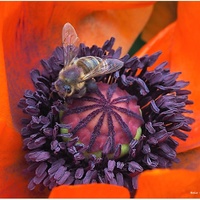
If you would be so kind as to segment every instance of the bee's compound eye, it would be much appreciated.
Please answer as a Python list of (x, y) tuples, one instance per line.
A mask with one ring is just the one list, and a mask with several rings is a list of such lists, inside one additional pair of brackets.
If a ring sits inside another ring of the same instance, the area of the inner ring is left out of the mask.
[(64, 87), (65, 91), (69, 94), (71, 93), (71, 87), (69, 85), (65, 85)]

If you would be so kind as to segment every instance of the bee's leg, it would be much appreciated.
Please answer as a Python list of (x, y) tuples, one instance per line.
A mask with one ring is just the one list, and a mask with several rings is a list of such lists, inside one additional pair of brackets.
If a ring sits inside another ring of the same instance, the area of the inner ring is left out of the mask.
[(95, 80), (96, 79), (91, 79), (86, 82), (87, 91), (89, 92), (93, 92), (97, 90), (98, 89), (97, 84)]

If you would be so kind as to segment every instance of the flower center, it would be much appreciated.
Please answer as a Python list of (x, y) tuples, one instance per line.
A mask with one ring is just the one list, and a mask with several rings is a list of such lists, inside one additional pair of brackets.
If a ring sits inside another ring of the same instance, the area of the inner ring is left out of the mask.
[(70, 132), (73, 134), (73, 138), (78, 136), (80, 144), (81, 142), (88, 147), (87, 151), (91, 153), (98, 153), (102, 152), (105, 147), (109, 142), (110, 152), (108, 153), (113, 153), (118, 145), (122, 145), (120, 150), (122, 150), (121, 155), (127, 154), (128, 150), (128, 145), (132, 139), (139, 139), (141, 134), (141, 127), (143, 120), (141, 115), (140, 108), (137, 104), (137, 98), (134, 96), (132, 96), (125, 91), (118, 88), (116, 84), (109, 85), (104, 83), (97, 83), (98, 89), (97, 91), (79, 99), (74, 99), (72, 105), (68, 104), (66, 109), (63, 114), (61, 118), (61, 122), (66, 124), (70, 124), (71, 128)]

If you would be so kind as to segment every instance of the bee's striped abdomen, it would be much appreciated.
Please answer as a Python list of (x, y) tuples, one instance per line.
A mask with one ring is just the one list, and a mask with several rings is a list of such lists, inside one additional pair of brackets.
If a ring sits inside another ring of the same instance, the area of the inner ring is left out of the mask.
[(74, 64), (75, 64), (83, 69), (85, 73), (87, 73), (94, 69), (95, 67), (101, 63), (102, 63), (103, 60), (101, 58), (92, 56), (85, 56), (87, 57), (82, 57), (76, 60)]

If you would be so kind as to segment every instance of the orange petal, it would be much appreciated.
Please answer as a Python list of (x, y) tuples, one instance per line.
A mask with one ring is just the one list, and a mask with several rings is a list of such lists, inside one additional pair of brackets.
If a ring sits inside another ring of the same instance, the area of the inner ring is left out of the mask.
[(135, 8), (139, 8), (153, 5), (156, 2), (152, 1), (145, 2), (139, 1), (128, 1), (124, 2), (114, 1), (103, 1), (105, 2), (100, 1), (90, 2), (86, 1), (83, 3), (78, 2), (74, 2), (72, 3), (76, 6), (73, 7), (80, 7), (82, 9), (86, 9), (94, 11), (99, 10), (119, 10)]
[(189, 98), (194, 101), (195, 104), (189, 108), (194, 110), (194, 114), (189, 116), (192, 117), (197, 121), (192, 125), (192, 132), (189, 133), (189, 137), (187, 142), (179, 141), (180, 145), (177, 150), (180, 152), (193, 148), (200, 146), (200, 136), (199, 132), (200, 122), (200, 104), (198, 103), (200, 95), (199, 73), (198, 72), (199, 68), (200, 38), (198, 34), (200, 29), (199, 20), (199, 15), (197, 14), (200, 9), (200, 2), (178, 2), (178, 18), (176, 22), (170, 25), (162, 31), (154, 38), (147, 43), (136, 55), (142, 55), (146, 53), (150, 54), (161, 49), (163, 53), (160, 57), (156, 63), (157, 64), (163, 61), (169, 61), (169, 66), (172, 71), (181, 71), (182, 73), (179, 79), (190, 81), (190, 85), (186, 88), (192, 91), (192, 93)]
[(173, 47), (171, 47), (173, 44), (173, 39), (174, 30), (177, 24), (176, 21), (165, 28), (160, 32), (146, 44), (135, 54), (139, 57), (140, 57), (146, 54), (148, 54), (150, 55), (156, 52), (161, 50), (162, 52), (162, 53), (157, 60), (154, 65), (154, 67), (164, 61), (168, 61), (169, 63), (168, 67), (171, 63), (170, 57), (171, 51), (169, 50)]
[[(0, 73), (1, 87), (0, 94), (1, 98), (0, 99), (0, 139), (1, 137), (0, 144), (0, 198), (10, 197), (8, 198), (15, 197), (13, 198), (20, 197), (45, 197), (45, 193), (43, 194), (40, 192), (30, 192), (27, 188), (28, 180), (23, 174), (23, 170), (27, 167), (24, 161), (24, 154), (22, 150), (22, 144), (20, 135), (12, 129), (8, 127), (12, 126), (10, 110), (8, 96), (7, 82), (6, 77), (5, 68), (3, 47), (1, 42), (0, 47)], [(14, 12), (18, 7), (20, 3), (17, 3), (10, 5), (9, 9), (4, 6), (6, 5), (2, 2), (0, 2), (1, 17), (0, 20), (0, 33), (2, 38), (3, 27), (3, 23), (6, 18), (9, 14)]]
[(151, 16), (148, 21), (142, 32), (142, 39), (146, 42), (148, 41), (158, 33), (164, 28), (168, 25), (176, 20), (177, 16), (177, 2), (175, 1), (157, 1), (154, 6)]
[(200, 172), (194, 172), (187, 170), (165, 170), (159, 169), (157, 170), (147, 171), (143, 173), (139, 176), (139, 186), (138, 184), (139, 189), (136, 194), (135, 198), (199, 198), (200, 196)]
[(48, 196), (48, 191), (44, 190), (44, 191), (35, 190), (37, 191), (29, 191), (27, 187), (29, 179), (29, 178), (25, 173), (24, 171), (27, 167), (24, 157), (24, 154), (22, 150), (22, 143), (20, 135), (12, 129), (7, 126), (6, 127), (6, 123), (1, 121), (0, 124), (0, 132), (1, 136), (0, 145), (0, 195), (1, 198), (22, 198), (43, 197), (43, 198)]
[[(187, 144), (189, 148), (193, 148), (199, 146), (200, 146), (200, 136), (199, 132), (200, 122), (200, 107), (199, 100), (200, 94), (199, 73), (199, 64), (200, 44), (200, 40), (199, 35), (200, 25), (199, 23), (200, 17), (197, 13), (200, 9), (200, 2), (183, 2), (179, 3), (178, 10), (178, 17), (177, 26), (174, 33), (176, 43), (175, 41), (171, 56), (171, 69), (174, 71), (182, 71), (182, 75), (181, 78), (185, 80), (189, 80), (191, 84), (187, 87), (193, 92), (190, 97), (194, 102), (194, 106), (191, 107), (194, 111), (193, 117), (195, 118), (196, 122), (194, 123), (192, 132), (186, 144)], [(184, 149), (179, 149), (182, 150)]]
[[(179, 142), (179, 145), (177, 149), (178, 152), (184, 152), (191, 149), (195, 148), (200, 147), (200, 136), (199, 132), (200, 122), (200, 111), (196, 108), (197, 106), (195, 105), (199, 103), (196, 103), (192, 108), (194, 112), (190, 117), (193, 117), (195, 120), (194, 124), (190, 127), (192, 127), (192, 131), (186, 134), (190, 135), (189, 136), (185, 142), (180, 140), (176, 140)], [(195, 101), (194, 97), (192, 98), (191, 96), (191, 99), (195, 102), (197, 102), (197, 100)], [(191, 89), (193, 93), (193, 91), (196, 92), (192, 89)]]
[(94, 184), (85, 184), (81, 185), (67, 186), (65, 185), (54, 188), (50, 194), (49, 198), (130, 198), (130, 194), (128, 190), (125, 188), (120, 186), (104, 184), (98, 184), (92, 183)]
[(189, 151), (181, 153), (178, 154), (178, 158), (180, 159), (180, 163), (174, 163), (172, 167), (174, 169), (185, 169), (195, 171), (199, 170), (200, 172), (200, 161), (199, 157), (200, 153), (200, 148), (195, 148), (197, 149), (193, 149)]
[[(30, 69), (35, 68), (41, 69), (39, 62), (41, 58), (49, 58), (54, 48), (61, 45), (61, 30), (63, 25), (68, 21), (75, 27), (80, 38), (80, 41), (84, 42), (88, 45), (95, 44), (102, 45), (104, 41), (112, 36), (116, 37), (116, 46), (124, 46), (124, 52), (128, 50), (134, 39), (141, 30), (146, 22), (151, 12), (153, 6), (152, 2), (140, 3), (121, 2), (121, 7), (124, 10), (119, 10), (120, 4), (118, 3), (114, 3), (114, 10), (110, 9), (106, 11), (106, 6), (111, 6), (111, 2), (103, 6), (103, 3), (89, 2), (86, 4), (82, 2), (22, 2), (12, 14), (8, 15), (3, 25), (3, 44), (8, 85), (11, 110), (15, 126), (19, 129), (20, 127), (20, 120), (23, 116), (16, 105), (23, 94), (25, 89), (33, 89), (33, 86), (30, 80), (29, 73)], [(6, 2), (5, 6), (7, 10), (12, 5), (18, 4), (16, 2)], [(101, 3), (102, 5), (98, 7)]]
[(113, 10), (105, 11), (94, 12), (82, 18), (79, 23), (77, 30), (80, 34), (81, 41), (82, 41), (90, 46), (94, 44), (94, 43), (98, 45), (102, 46), (103, 42), (113, 36), (116, 38), (116, 42), (114, 48), (122, 47), (122, 54), (126, 54), (132, 45), (133, 41), (137, 38), (149, 18), (153, 8), (153, 4), (144, 4), (143, 7), (139, 7), (128, 9)]
[[(1, 84), (0, 97), (1, 95), (0, 102), (0, 111), (1, 109), (0, 116), (0, 120), (4, 120), (6, 119), (8, 125), (10, 126), (12, 125), (11, 118), (9, 102), (8, 95), (8, 91), (6, 75), (4, 58), (3, 45), (1, 41), (0, 46), (0, 76)], [(0, 10), (1, 14), (0, 23), (0, 38), (2, 38), (3, 28), (4, 20), (6, 19), (7, 15), (15, 11), (19, 4), (17, 4), (10, 6), (9, 10), (6, 10), (5, 8), (5, 4), (2, 2), (0, 2)]]

